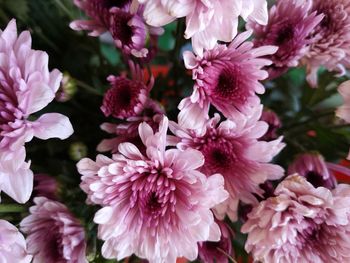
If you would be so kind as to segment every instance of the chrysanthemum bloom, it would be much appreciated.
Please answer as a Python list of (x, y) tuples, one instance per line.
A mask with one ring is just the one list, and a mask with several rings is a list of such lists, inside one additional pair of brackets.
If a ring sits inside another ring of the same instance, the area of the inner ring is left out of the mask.
[(289, 67), (295, 67), (299, 64), (299, 60), (306, 54), (312, 41), (309, 36), (312, 30), (319, 24), (323, 17), (323, 15), (316, 15), (317, 12), (309, 13), (310, 6), (309, 2), (296, 2), (296, 0), (279, 0), (269, 11), (269, 20), (267, 25), (263, 26), (253, 22), (248, 24), (248, 28), (253, 28), (255, 38), (254, 43), (256, 46), (273, 45), (278, 46), (278, 52), (267, 57), (274, 63), (268, 67), (270, 79), (278, 76), (285, 72)]
[(220, 237), (220, 230), (210, 209), (227, 198), (227, 193), (224, 189), (224, 182), (222, 176), (217, 174), (207, 177), (197, 170), (204, 162), (203, 154), (191, 148), (185, 151), (174, 149), (166, 149), (168, 120), (165, 116), (160, 124), (158, 132), (154, 133), (151, 127), (145, 123), (140, 124), (139, 129), (140, 136), (146, 148), (146, 155), (141, 154), (137, 147), (130, 143), (123, 143), (119, 145), (119, 153), (114, 155), (111, 159), (99, 154), (95, 162), (89, 159), (83, 159), (78, 164), (78, 169), (82, 176), (81, 188), (88, 194), (88, 201), (103, 206), (96, 214), (94, 220), (99, 225), (98, 236), (105, 241), (102, 250), (102, 255), (106, 258), (116, 258), (120, 260), (134, 253), (139, 257), (147, 259), (152, 263), (168, 262), (175, 263), (177, 257), (184, 257), (194, 261), (198, 255), (198, 247), (197, 242), (206, 241), (218, 241)]
[(8, 222), (0, 219), (0, 262), (7, 263), (15, 262), (18, 263), (27, 263), (31, 262), (32, 256), (28, 254), (26, 242), (22, 234), (18, 230), (17, 228)]
[(55, 178), (46, 174), (35, 174), (34, 179), (34, 183), (33, 196), (43, 196), (49, 198), (47, 199), (55, 200), (57, 199), (58, 187), (58, 183)]
[(268, 129), (264, 136), (261, 138), (264, 140), (270, 140), (275, 139), (278, 137), (277, 134), (277, 130), (282, 127), (281, 121), (275, 112), (269, 109), (267, 109), (262, 112), (261, 119), (259, 120), (266, 122), (268, 125)]
[(196, 127), (196, 115), (201, 112), (206, 112), (209, 102), (225, 115), (225, 117), (234, 119), (242, 114), (247, 115), (251, 114), (252, 110), (261, 102), (256, 93), (261, 94), (265, 91), (264, 87), (259, 81), (267, 78), (269, 74), (261, 68), (271, 64), (270, 60), (260, 57), (270, 55), (276, 52), (277, 47), (271, 46), (262, 46), (258, 48), (253, 48), (253, 42), (246, 41), (250, 36), (252, 31), (247, 31), (237, 36), (229, 46), (223, 45), (217, 45), (211, 50), (204, 52), (203, 56), (196, 56), (192, 53), (188, 51), (184, 53), (185, 65), (187, 69), (191, 69), (195, 81), (194, 90), (192, 96), (184, 100), (179, 107), (182, 111), (180, 114), (180, 122), (187, 121), (190, 127)]
[(329, 189), (333, 189), (336, 187), (337, 183), (336, 179), (333, 174), (328, 168), (326, 163), (324, 159), (320, 154), (316, 153), (306, 153), (298, 156), (288, 168), (288, 174), (292, 174), (296, 173), (306, 178), (308, 182), (309, 182), (315, 187), (319, 187), (321, 186)]
[(115, 1), (109, 0), (74, 0), (74, 4), (86, 13), (87, 16), (91, 18), (91, 20), (76, 20), (71, 23), (70, 27), (75, 30), (86, 30), (91, 31), (90, 34), (92, 36), (98, 36), (108, 30), (110, 26), (111, 22), (111, 18), (110, 9), (113, 8), (118, 8), (122, 10), (128, 10), (130, 7), (131, 0), (119, 0)]
[(27, 234), (28, 251), (33, 255), (34, 262), (41, 263), (55, 263), (59, 262), (76, 263), (87, 263), (85, 252), (86, 247), (84, 230), (80, 223), (68, 210), (64, 205), (56, 201), (53, 201), (44, 197), (36, 197), (34, 200), (35, 205), (30, 208), (30, 215), (23, 219), (20, 225), (22, 231)]
[[(348, 123), (350, 123), (350, 81), (346, 81), (339, 86), (338, 91), (343, 98), (344, 101), (342, 106), (339, 107), (336, 112), (336, 115), (344, 120)], [(349, 159), (350, 161), (350, 150), (347, 159)]]
[(306, 55), (303, 60), (307, 67), (308, 75), (307, 79), (311, 86), (317, 86), (317, 72), (321, 65), (330, 71), (334, 71), (341, 75), (345, 74), (345, 69), (350, 67), (350, 0), (331, 0), (327, 1), (321, 0), (312, 0), (313, 5), (311, 11), (312, 12), (316, 11), (319, 14), (323, 14), (324, 18), (318, 26), (314, 30), (311, 37), (317, 39), (311, 46), (309, 51)]
[(31, 37), (28, 31), (23, 32), (17, 37), (16, 21), (12, 20), (4, 31), (0, 32), (0, 53), (1, 57), (0, 70), (0, 165), (4, 168), (0, 170), (0, 189), (17, 201), (23, 203), (28, 200), (32, 191), (33, 176), (29, 170), (29, 164), (24, 163), (25, 155), (24, 144), (32, 139), (34, 136), (41, 139), (46, 139), (55, 137), (63, 139), (68, 137), (74, 132), (68, 118), (60, 114), (54, 113), (49, 113), (45, 114), (33, 121), (29, 119), (30, 115), (42, 109), (55, 98), (55, 93), (59, 87), (62, 75), (58, 70), (48, 71), (48, 56), (44, 51), (31, 50)]
[(216, 242), (212, 242), (208, 241), (199, 243), (199, 258), (202, 263), (216, 263), (214, 262), (223, 263), (228, 263), (229, 261), (228, 256), (232, 256), (232, 244), (231, 239), (234, 237), (233, 232), (227, 224), (221, 221), (217, 221), (221, 231), (221, 236), (220, 241)]
[(102, 140), (100, 144), (97, 146), (97, 150), (101, 152), (111, 151), (113, 153), (117, 153), (119, 144), (123, 142), (130, 142), (134, 144), (139, 148), (144, 148), (139, 136), (138, 129), (139, 124), (145, 122), (151, 126), (155, 132), (158, 128), (164, 112), (158, 103), (149, 98), (148, 98), (146, 103), (143, 105), (143, 109), (141, 113), (135, 116), (127, 118), (125, 122), (119, 124), (109, 123), (103, 123), (100, 128), (108, 133), (116, 135), (116, 138)]
[(145, 24), (143, 17), (144, 6), (135, 7), (131, 4), (131, 0), (114, 1), (108, 0), (75, 0), (75, 4), (87, 14), (93, 20), (79, 20), (73, 21), (70, 25), (71, 28), (75, 30), (91, 30), (90, 36), (98, 36), (108, 30), (111, 34), (117, 47), (120, 48), (123, 53), (129, 55), (131, 54), (137, 57), (143, 58), (150, 55), (147, 46), (149, 38), (153, 38), (163, 33), (163, 29), (159, 28), (151, 27)]
[(283, 176), (283, 170), (280, 166), (269, 163), (280, 151), (285, 145), (281, 143), (282, 137), (273, 141), (267, 142), (258, 140), (267, 131), (267, 123), (258, 121), (261, 115), (262, 107), (258, 107), (252, 117), (233, 120), (227, 120), (220, 122), (220, 117), (217, 113), (214, 118), (208, 120), (202, 128), (197, 130), (186, 129), (173, 122), (170, 125), (170, 130), (177, 136), (172, 139), (172, 143), (176, 144), (179, 149), (183, 150), (192, 148), (201, 151), (206, 161), (200, 170), (207, 175), (215, 173), (219, 173), (223, 175), (225, 180), (225, 189), (229, 192), (230, 196), (228, 200), (216, 208), (217, 216), (222, 219), (227, 213), (231, 220), (237, 220), (237, 208), (239, 199), (247, 203), (253, 203), (257, 202), (256, 195), (262, 196), (264, 191), (258, 186), (268, 180), (273, 180), (278, 179)]
[(147, 86), (144, 81), (143, 73), (140, 67), (130, 62), (129, 64), (131, 70), (132, 80), (122, 76), (117, 77), (115, 76), (109, 76), (108, 79), (112, 87), (105, 93), (101, 109), (106, 117), (111, 116), (117, 118), (124, 119), (129, 117), (133, 117), (141, 114), (149, 100), (149, 93), (153, 86), (155, 78), (151, 77)]
[(275, 196), (261, 202), (248, 216), (249, 218), (242, 228), (242, 233), (248, 233), (248, 238), (245, 247), (248, 252), (252, 253), (255, 261), (265, 263), (288, 263), (295, 262), (306, 263), (310, 262), (321, 263), (326, 263), (350, 262), (350, 185), (339, 185), (332, 191), (324, 187), (314, 188), (305, 178), (298, 175), (291, 175), (278, 186), (275, 191)]
[(230, 42), (237, 33), (238, 17), (241, 16), (245, 19), (249, 18), (261, 24), (266, 24), (268, 16), (267, 13), (267, 4), (266, 0), (251, 0), (247, 1), (239, 0), (208, 0), (210, 1), (194, 0), (185, 1), (177, 0), (139, 0), (139, 2), (145, 4), (145, 9), (144, 16), (147, 23), (153, 26), (163, 26), (173, 21), (178, 18), (186, 17), (186, 23), (185, 38), (189, 39), (192, 38), (193, 49), (197, 54), (201, 55), (204, 49), (212, 49), (218, 41)]

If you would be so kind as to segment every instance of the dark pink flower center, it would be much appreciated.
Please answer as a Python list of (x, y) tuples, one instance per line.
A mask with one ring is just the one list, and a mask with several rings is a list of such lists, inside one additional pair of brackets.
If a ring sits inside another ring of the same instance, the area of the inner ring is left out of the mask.
[(215, 172), (225, 171), (231, 168), (234, 163), (237, 162), (237, 157), (236, 152), (234, 146), (230, 142), (223, 139), (219, 139), (217, 140), (209, 140), (206, 144), (201, 147), (201, 150), (205, 158), (205, 167), (209, 169), (210, 171)]
[(249, 89), (247, 89), (243, 82), (243, 77), (241, 72), (241, 68), (237, 65), (228, 65), (222, 68), (217, 80), (217, 84), (214, 90), (216, 96), (222, 99), (227, 100), (232, 100), (239, 101), (243, 103), (246, 99), (248, 95)]
[(104, 97), (102, 109), (105, 115), (108, 116), (112, 115), (118, 119), (122, 113), (128, 113), (133, 116), (134, 112), (134, 108), (139, 102), (139, 97), (141, 90), (146, 88), (144, 84), (140, 82), (127, 79), (122, 77), (119, 77), (114, 80), (112, 84), (112, 88), (107, 91)]
[(128, 45), (132, 42), (132, 38), (134, 34), (134, 30), (133, 30), (132, 26), (129, 25), (129, 21), (132, 19), (133, 15), (127, 12), (121, 11), (123, 10), (118, 10), (113, 13), (112, 23), (110, 28), (113, 38), (120, 41), (123, 45)]
[(284, 44), (288, 42), (294, 38), (294, 26), (290, 24), (287, 24), (283, 26), (278, 33), (276, 38), (275, 40), (275, 44), (279, 46)]

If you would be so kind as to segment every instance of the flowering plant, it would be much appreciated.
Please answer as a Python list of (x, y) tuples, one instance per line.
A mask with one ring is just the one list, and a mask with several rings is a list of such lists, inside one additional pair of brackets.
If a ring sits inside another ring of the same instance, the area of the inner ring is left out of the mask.
[(92, 0), (0, 1), (0, 262), (74, 263), (97, 262), (139, 262), (162, 263), (190, 262), (217, 263), (240, 262), (286, 263), (299, 262), (350, 262), (350, 155), (350, 0)]

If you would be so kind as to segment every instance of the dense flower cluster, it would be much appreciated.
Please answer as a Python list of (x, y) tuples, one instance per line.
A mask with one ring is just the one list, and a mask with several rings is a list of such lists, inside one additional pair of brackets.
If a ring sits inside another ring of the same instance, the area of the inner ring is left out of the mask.
[[(72, 6), (83, 12), (84, 19), (73, 20), (69, 9), (58, 0), (56, 4), (70, 20), (70, 28), (77, 31), (83, 30), (98, 38), (83, 47), (87, 53), (98, 50), (99, 54), (87, 58), (84, 64), (73, 61), (79, 67), (95, 67), (87, 71), (65, 72), (64, 76), (58, 69), (49, 70), (47, 53), (33, 49), (29, 30), (18, 35), (15, 19), (0, 33), (0, 192), (5, 192), (0, 208), (0, 263), (76, 263), (101, 262), (105, 259), (132, 261), (136, 257), (151, 263), (176, 263), (180, 259), (212, 263), (240, 262), (242, 255), (236, 245), (241, 244), (254, 262), (269, 263), (350, 262), (350, 186), (342, 183), (350, 178), (350, 169), (343, 167), (348, 148), (350, 115), (350, 82), (337, 80), (339, 76), (345, 77), (350, 66), (350, 0), (72, 0)], [(73, 118), (78, 131), (67, 144), (39, 143), (32, 139), (67, 138), (74, 132), (70, 120), (60, 113), (46, 113), (53, 108)], [(168, 55), (162, 47), (164, 27), (168, 36), (177, 38), (169, 46), (174, 48)], [(54, 51), (61, 51), (59, 46), (41, 31), (40, 38), (49, 44)], [(158, 76), (155, 69), (158, 62), (167, 69)], [(66, 55), (63, 63), (52, 62), (60, 68), (66, 66)], [(43, 109), (56, 98), (55, 107)], [(105, 138), (97, 125), (111, 137)], [(29, 205), (10, 204), (11, 200)], [(79, 39), (88, 39), (84, 34), (80, 34)], [(37, 32), (33, 22), (31, 32)], [(116, 65), (117, 72), (110, 69)], [(51, 173), (57, 171), (56, 179)]]

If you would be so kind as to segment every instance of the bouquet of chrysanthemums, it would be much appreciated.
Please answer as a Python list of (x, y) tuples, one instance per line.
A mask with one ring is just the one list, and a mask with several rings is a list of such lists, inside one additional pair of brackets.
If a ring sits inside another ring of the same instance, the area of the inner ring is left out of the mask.
[(88, 262), (163, 263), (197, 262), (208, 263), (249, 262), (272, 263), (350, 263), (350, 126), (350, 20), (350, 0), (9, 0), (0, 1), (0, 263), (84, 263)]

